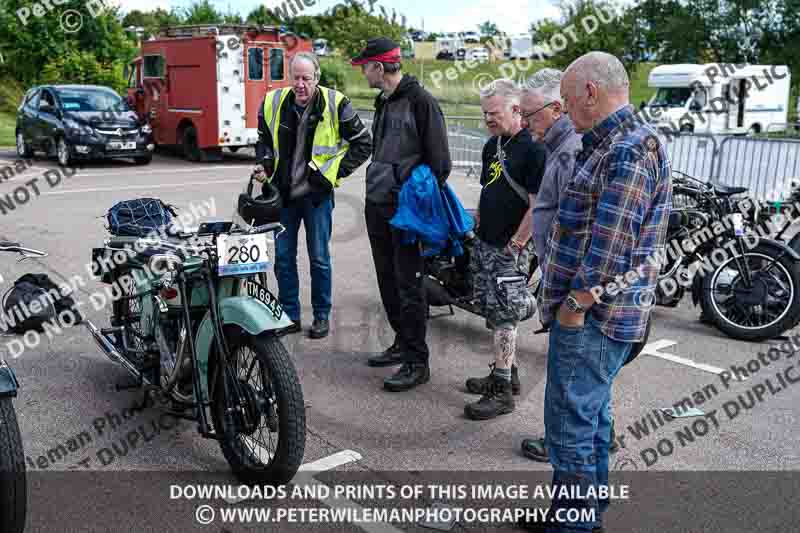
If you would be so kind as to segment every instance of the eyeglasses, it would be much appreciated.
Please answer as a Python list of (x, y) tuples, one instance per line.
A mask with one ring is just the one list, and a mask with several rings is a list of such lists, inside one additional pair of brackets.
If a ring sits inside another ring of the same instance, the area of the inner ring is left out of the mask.
[(521, 118), (527, 121), (529, 121), (532, 117), (546, 108), (558, 102), (553, 101), (541, 107), (535, 111), (527, 114), (521, 114)]

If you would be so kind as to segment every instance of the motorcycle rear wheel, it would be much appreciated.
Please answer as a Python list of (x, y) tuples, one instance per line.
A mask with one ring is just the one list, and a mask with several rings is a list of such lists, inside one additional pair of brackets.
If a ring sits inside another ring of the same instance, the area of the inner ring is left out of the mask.
[(0, 398), (0, 530), (9, 533), (20, 533), (24, 530), (26, 518), (27, 500), (26, 469), (20, 432), (11, 398)]
[(290, 482), (300, 467), (304, 454), (306, 429), (304, 399), (297, 372), (287, 351), (279, 339), (269, 333), (253, 336), (236, 327), (229, 326), (224, 329), (226, 341), (231, 357), (229, 364), (241, 387), (246, 390), (245, 399), (246, 408), (256, 421), (255, 427), (245, 427), (231, 411), (232, 397), (228, 391), (231, 387), (230, 381), (223, 387), (224, 374), (219, 371), (218, 356), (214, 353), (209, 374), (214, 428), (221, 435), (220, 446), (237, 479), (244, 484), (264, 484), (276, 486)]

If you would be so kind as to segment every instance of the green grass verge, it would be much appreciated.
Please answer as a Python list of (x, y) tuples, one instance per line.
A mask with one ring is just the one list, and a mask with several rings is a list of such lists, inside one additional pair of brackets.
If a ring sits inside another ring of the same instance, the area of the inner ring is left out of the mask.
[[(479, 97), (479, 88), (492, 79), (503, 77), (510, 77), (517, 80), (525, 79), (541, 68), (549, 66), (547, 62), (529, 61), (482, 63), (469, 68), (465, 63), (459, 62), (416, 59), (405, 61), (403, 67), (405, 72), (413, 75), (422, 81), (424, 85), (438, 100), (445, 114), (449, 116), (468, 116), (481, 117)], [(345, 78), (345, 86), (341, 89), (353, 102), (358, 109), (372, 109), (377, 91), (368, 87), (359, 68), (349, 66), (344, 70)], [(647, 79), (650, 71), (656, 64), (641, 64), (631, 77), (631, 102), (637, 107), (642, 100), (648, 100), (654, 91), (647, 86)], [(327, 58), (323, 61), (345, 61), (341, 59)]]
[(15, 146), (15, 137), (16, 115), (11, 113), (0, 113), (0, 146)]

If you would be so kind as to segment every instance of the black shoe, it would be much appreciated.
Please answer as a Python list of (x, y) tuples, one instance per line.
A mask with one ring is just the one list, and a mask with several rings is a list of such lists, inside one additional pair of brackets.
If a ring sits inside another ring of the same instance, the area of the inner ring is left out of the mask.
[(514, 412), (515, 406), (512, 394), (512, 386), (510, 382), (495, 377), (488, 390), (477, 402), (469, 404), (465, 406), (465, 413), (467, 417), (473, 420), (486, 420), (491, 419), (503, 414), (508, 414)]
[(313, 339), (319, 339), (327, 337), (329, 330), (329, 320), (322, 320), (314, 319), (312, 326), (309, 332), (309, 337)]
[[(549, 457), (547, 449), (545, 446), (545, 440), (543, 437), (538, 439), (524, 439), (521, 446), (523, 454), (530, 459), (541, 462), (549, 462)], [(619, 448), (616, 438), (614, 427), (614, 422), (612, 419), (611, 432), (611, 443), (609, 447), (609, 453), (613, 454), (617, 452)]]
[(394, 375), (384, 380), (384, 388), (389, 391), (396, 392), (407, 391), (419, 385), (426, 383), (430, 380), (430, 370), (428, 365), (424, 364), (411, 363), (405, 362), (402, 366)]
[(549, 457), (544, 438), (540, 438), (538, 439), (524, 439), (521, 446), (523, 454), (530, 459), (540, 462), (549, 462)]
[[(469, 393), (476, 394), (485, 395), (494, 378), (493, 372), (496, 365), (493, 363), (489, 365), (491, 370), (488, 376), (481, 378), (469, 378), (466, 382), (466, 388)], [(520, 395), (520, 384), (518, 372), (518, 368), (516, 365), (512, 365), (511, 374), (512, 395)]]
[(367, 362), (369, 367), (382, 367), (398, 365), (403, 363), (402, 357), (403, 353), (397, 341), (394, 344), (382, 353), (369, 357)]
[(276, 330), (275, 333), (278, 336), (283, 336), (300, 332), (302, 331), (301, 321), (297, 320), (298, 321), (292, 321), (293, 323), (292, 325)]

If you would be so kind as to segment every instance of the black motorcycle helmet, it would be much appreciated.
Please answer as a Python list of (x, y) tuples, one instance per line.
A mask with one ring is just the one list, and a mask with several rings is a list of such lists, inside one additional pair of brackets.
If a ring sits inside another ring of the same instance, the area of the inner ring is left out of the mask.
[(240, 194), (238, 200), (237, 212), (247, 223), (256, 226), (279, 222), (282, 206), (282, 202), (279, 190), (271, 183), (267, 182), (262, 185), (262, 194), (254, 198), (252, 197), (253, 181), (252, 176), (248, 185), (247, 191)]

